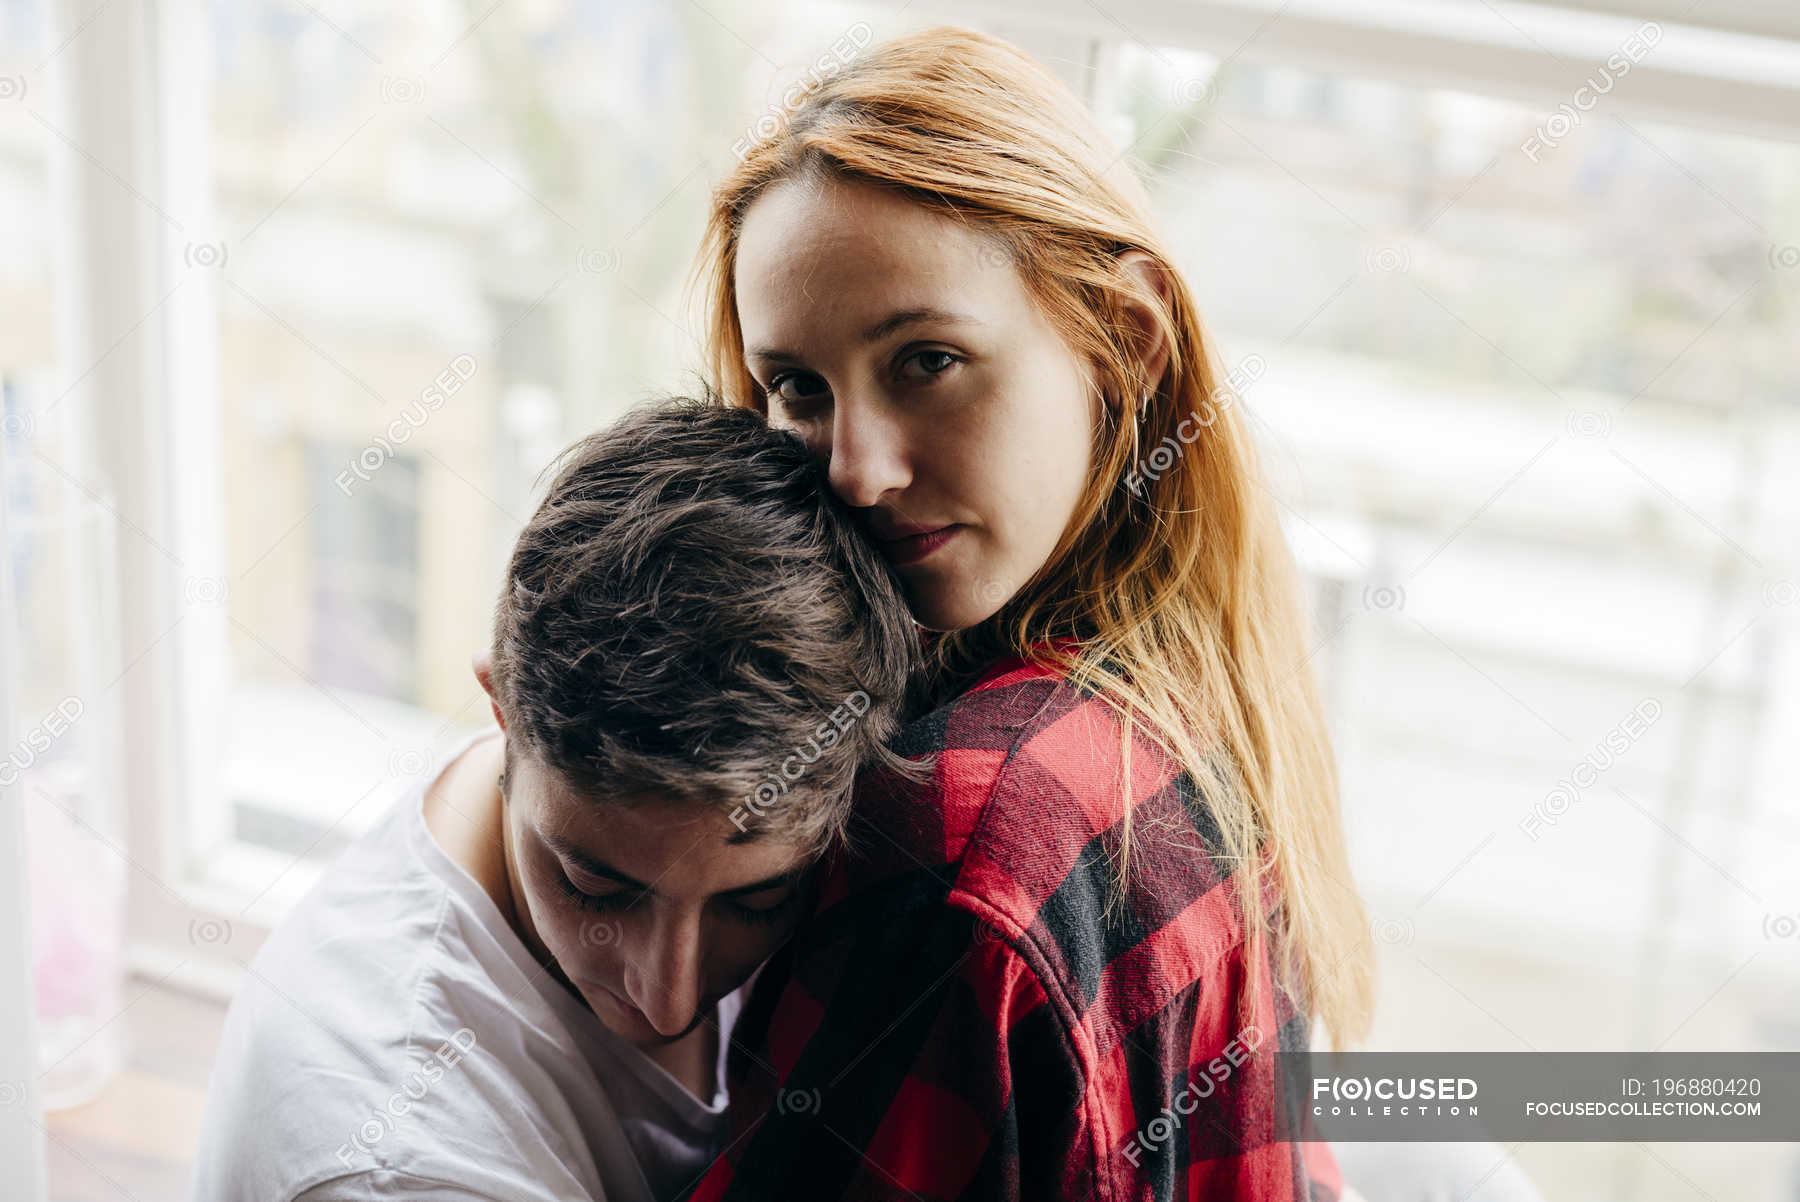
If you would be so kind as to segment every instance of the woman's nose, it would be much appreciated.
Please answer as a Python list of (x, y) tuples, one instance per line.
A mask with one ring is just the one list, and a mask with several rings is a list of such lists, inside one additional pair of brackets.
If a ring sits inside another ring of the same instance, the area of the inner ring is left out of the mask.
[(873, 506), (887, 494), (910, 483), (906, 466), (904, 429), (898, 416), (881, 411), (877, 406), (857, 400), (841, 400), (834, 406), (829, 446), (823, 449), (828, 458), (828, 478), (831, 488), (847, 505), (864, 508)]

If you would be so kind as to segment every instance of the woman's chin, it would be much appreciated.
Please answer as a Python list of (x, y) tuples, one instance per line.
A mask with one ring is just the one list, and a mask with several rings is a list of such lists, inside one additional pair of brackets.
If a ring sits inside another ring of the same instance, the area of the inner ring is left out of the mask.
[(995, 601), (959, 595), (965, 590), (946, 590), (940, 594), (933, 590), (920, 590), (917, 598), (909, 598), (910, 608), (915, 621), (926, 630), (934, 632), (950, 632), (974, 626), (990, 617), (1000, 609), (1005, 600)]

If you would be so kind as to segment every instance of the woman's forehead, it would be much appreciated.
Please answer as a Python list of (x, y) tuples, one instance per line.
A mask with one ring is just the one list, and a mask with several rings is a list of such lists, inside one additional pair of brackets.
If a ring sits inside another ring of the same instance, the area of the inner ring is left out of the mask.
[(994, 253), (995, 239), (984, 231), (867, 184), (831, 185), (858, 193), (854, 199), (839, 204), (820, 198), (810, 189), (784, 185), (760, 198), (746, 216), (739, 243), (735, 275), (737, 304), (747, 353), (757, 349), (780, 350), (801, 336), (812, 342), (827, 334), (856, 340), (899, 313), (934, 310), (989, 322), (999, 309), (1023, 299), (1017, 279), (989, 268), (1001, 262)]

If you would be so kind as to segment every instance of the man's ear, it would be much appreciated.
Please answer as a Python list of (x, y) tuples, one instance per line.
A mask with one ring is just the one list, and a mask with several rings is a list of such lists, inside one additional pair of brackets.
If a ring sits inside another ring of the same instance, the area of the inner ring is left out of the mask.
[[(1153, 389), (1159, 386), (1168, 363), (1170, 348), (1149, 303), (1133, 297), (1127, 304), (1127, 315), (1135, 334), (1135, 349), (1142, 365), (1143, 377)], [(1171, 285), (1165, 270), (1153, 256), (1141, 250), (1130, 250), (1120, 256), (1121, 268), (1138, 277), (1150, 295), (1159, 298), (1164, 312), (1168, 312), (1171, 299)]]
[(473, 655), (471, 666), (481, 686), (489, 697), (492, 711), (496, 722), (504, 732), (505, 720), (494, 693), (492, 678), (492, 656), (490, 650), (484, 649)]

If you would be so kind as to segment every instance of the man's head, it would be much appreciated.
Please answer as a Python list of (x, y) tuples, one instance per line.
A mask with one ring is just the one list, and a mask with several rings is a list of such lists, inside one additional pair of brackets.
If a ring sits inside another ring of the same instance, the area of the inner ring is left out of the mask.
[(906, 767), (884, 748), (915, 698), (920, 641), (891, 569), (859, 533), (802, 441), (752, 413), (707, 400), (670, 400), (637, 410), (565, 450), (549, 492), (516, 542), (497, 608), (492, 652), (475, 666), (505, 732), (504, 815), (518, 919), (611, 1028), (643, 1045), (679, 1039), (784, 940), (805, 909), (807, 870), (846, 828), (854, 776), (866, 764)]

